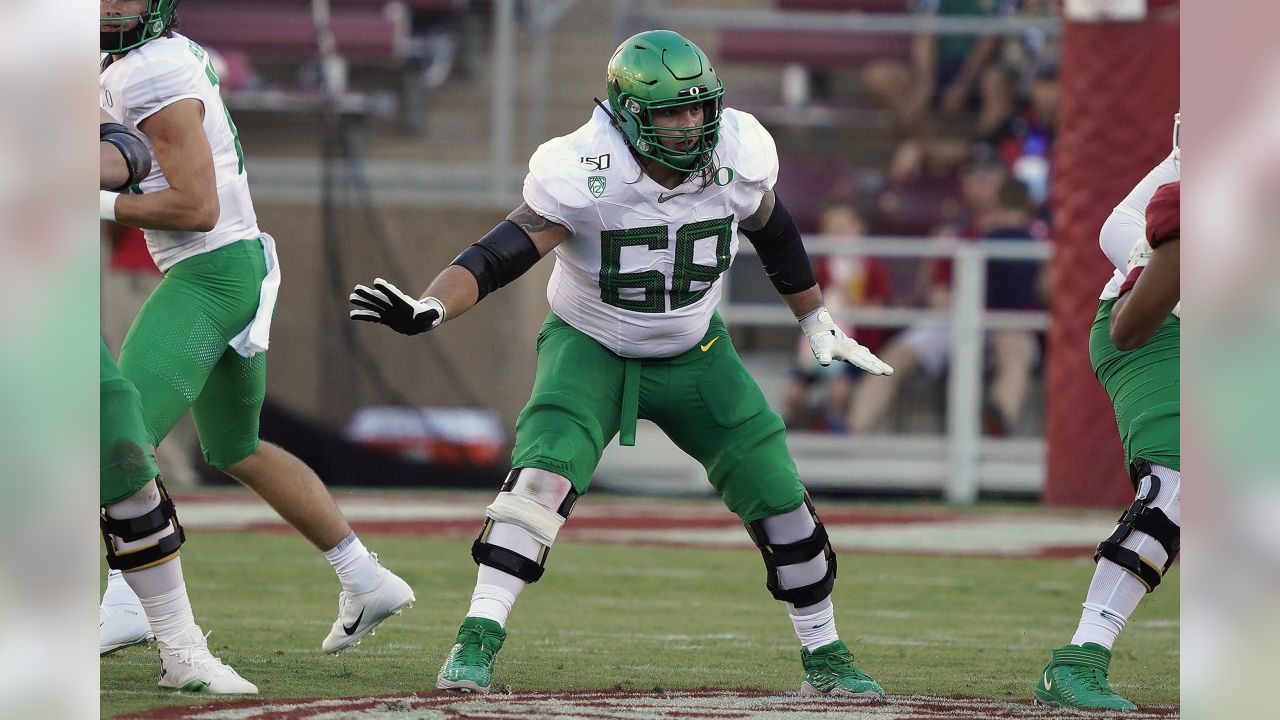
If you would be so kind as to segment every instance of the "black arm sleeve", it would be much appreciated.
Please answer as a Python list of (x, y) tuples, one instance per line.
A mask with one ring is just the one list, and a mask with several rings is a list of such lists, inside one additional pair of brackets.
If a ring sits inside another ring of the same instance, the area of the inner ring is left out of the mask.
[(817, 284), (810, 262), (795, 221), (780, 199), (775, 196), (775, 204), (770, 218), (760, 230), (742, 232), (756, 249), (771, 282), (780, 294), (789, 295), (809, 289)]
[(491, 292), (510, 283), (527, 271), (540, 260), (541, 255), (531, 238), (520, 226), (509, 220), (505, 220), (479, 240), (471, 245), (455, 258), (451, 264), (460, 266), (471, 272), (476, 279), (479, 287), (477, 302)]
[(100, 128), (100, 141), (110, 143), (121, 152), (129, 172), (127, 183), (113, 190), (121, 190), (131, 185), (140, 183), (149, 175), (152, 167), (151, 154), (144, 140), (134, 131), (119, 123), (101, 123)]

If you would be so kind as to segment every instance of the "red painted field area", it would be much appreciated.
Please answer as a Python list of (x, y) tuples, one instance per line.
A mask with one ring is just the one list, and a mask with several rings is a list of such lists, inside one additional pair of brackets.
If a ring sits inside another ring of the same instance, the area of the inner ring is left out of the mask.
[[(843, 551), (1007, 557), (1071, 557), (1092, 555), (1098, 541), (1108, 535), (1114, 524), (1113, 514), (1016, 510), (1005, 512), (960, 511), (937, 507), (916, 510), (818, 501), (819, 513), (836, 548)], [(750, 542), (738, 518), (714, 500), (662, 500), (591, 495), (579, 502), (560, 535), (561, 541), (689, 547), (750, 547)], [(444, 537), (471, 538), (478, 532), (490, 496), (457, 493), (411, 494), (340, 494), (342, 508), (359, 532)], [(190, 528), (292, 532), (258, 497), (239, 492), (177, 496), (183, 523)]]
[[(200, 708), (164, 708), (121, 717), (125, 720), (325, 720), (350, 717), (365, 720), (405, 720), (412, 718), (487, 720), (586, 720), (639, 720), (645, 718), (691, 718), (735, 720), (824, 720), (837, 717), (846, 720), (924, 720), (942, 718), (969, 720), (1062, 718), (1063, 712), (1037, 707), (1028, 701), (1006, 702), (978, 699), (921, 696), (893, 697), (882, 703), (836, 702), (824, 697), (772, 694), (749, 690), (735, 691), (716, 690), (651, 693), (621, 692), (524, 693), (495, 693), (485, 696), (461, 695), (441, 693), (392, 697), (236, 701)], [(1177, 717), (1178, 708), (1158, 707), (1131, 713), (1108, 713), (1098, 717), (1134, 719)]]

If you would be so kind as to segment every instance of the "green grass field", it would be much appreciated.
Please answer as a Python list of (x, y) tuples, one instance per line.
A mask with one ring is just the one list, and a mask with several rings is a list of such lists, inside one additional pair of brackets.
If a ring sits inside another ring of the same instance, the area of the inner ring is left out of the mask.
[[(546, 578), (524, 592), (509, 622), (510, 635), (496, 665), (495, 683), (515, 690), (747, 688), (795, 692), (801, 681), (798, 646), (782, 605), (765, 592), (761, 559), (754, 550), (707, 550), (563, 543), (551, 553)], [(210, 647), (270, 697), (359, 696), (429, 691), (468, 604), (475, 574), (467, 541), (366, 535), (364, 541), (417, 590), (417, 604), (402, 617), (392, 619), (355, 651), (333, 658), (318, 648), (336, 614), (338, 584), (324, 560), (295, 534), (191, 532), (182, 557), (198, 623), (211, 634)], [(1027, 699), (1051, 647), (1069, 641), (1094, 564), (1088, 560), (1027, 560), (854, 554), (841, 552), (835, 596), (838, 627), (866, 670), (891, 693), (971, 696), (999, 699)], [(1146, 598), (1118, 643), (1111, 675), (1114, 688), (1140, 705), (1178, 702), (1178, 580), (1176, 567), (1159, 590)], [(101, 660), (101, 716), (210, 700), (158, 690), (155, 651), (135, 646)]]

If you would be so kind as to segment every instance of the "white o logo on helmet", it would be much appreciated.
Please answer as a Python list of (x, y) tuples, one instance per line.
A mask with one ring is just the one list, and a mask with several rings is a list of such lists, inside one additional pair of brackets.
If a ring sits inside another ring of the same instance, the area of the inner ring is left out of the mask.
[(698, 86), (694, 86), (688, 89), (689, 95), (697, 95), (701, 92), (701, 88)]

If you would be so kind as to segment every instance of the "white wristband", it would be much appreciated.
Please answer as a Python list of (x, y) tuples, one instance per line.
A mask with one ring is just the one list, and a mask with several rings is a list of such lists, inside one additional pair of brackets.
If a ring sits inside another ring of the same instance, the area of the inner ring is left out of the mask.
[(100, 220), (116, 221), (116, 212), (115, 205), (120, 193), (104, 190), (100, 190)]
[(797, 319), (803, 330), (807, 333), (816, 325), (826, 320), (830, 320), (829, 313), (825, 319), (821, 315), (828, 312), (824, 305)]
[(436, 321), (432, 326), (433, 329), (443, 323), (445, 319), (445, 308), (440, 300), (432, 296), (428, 296), (419, 301), (427, 307), (436, 309), (439, 315)]

